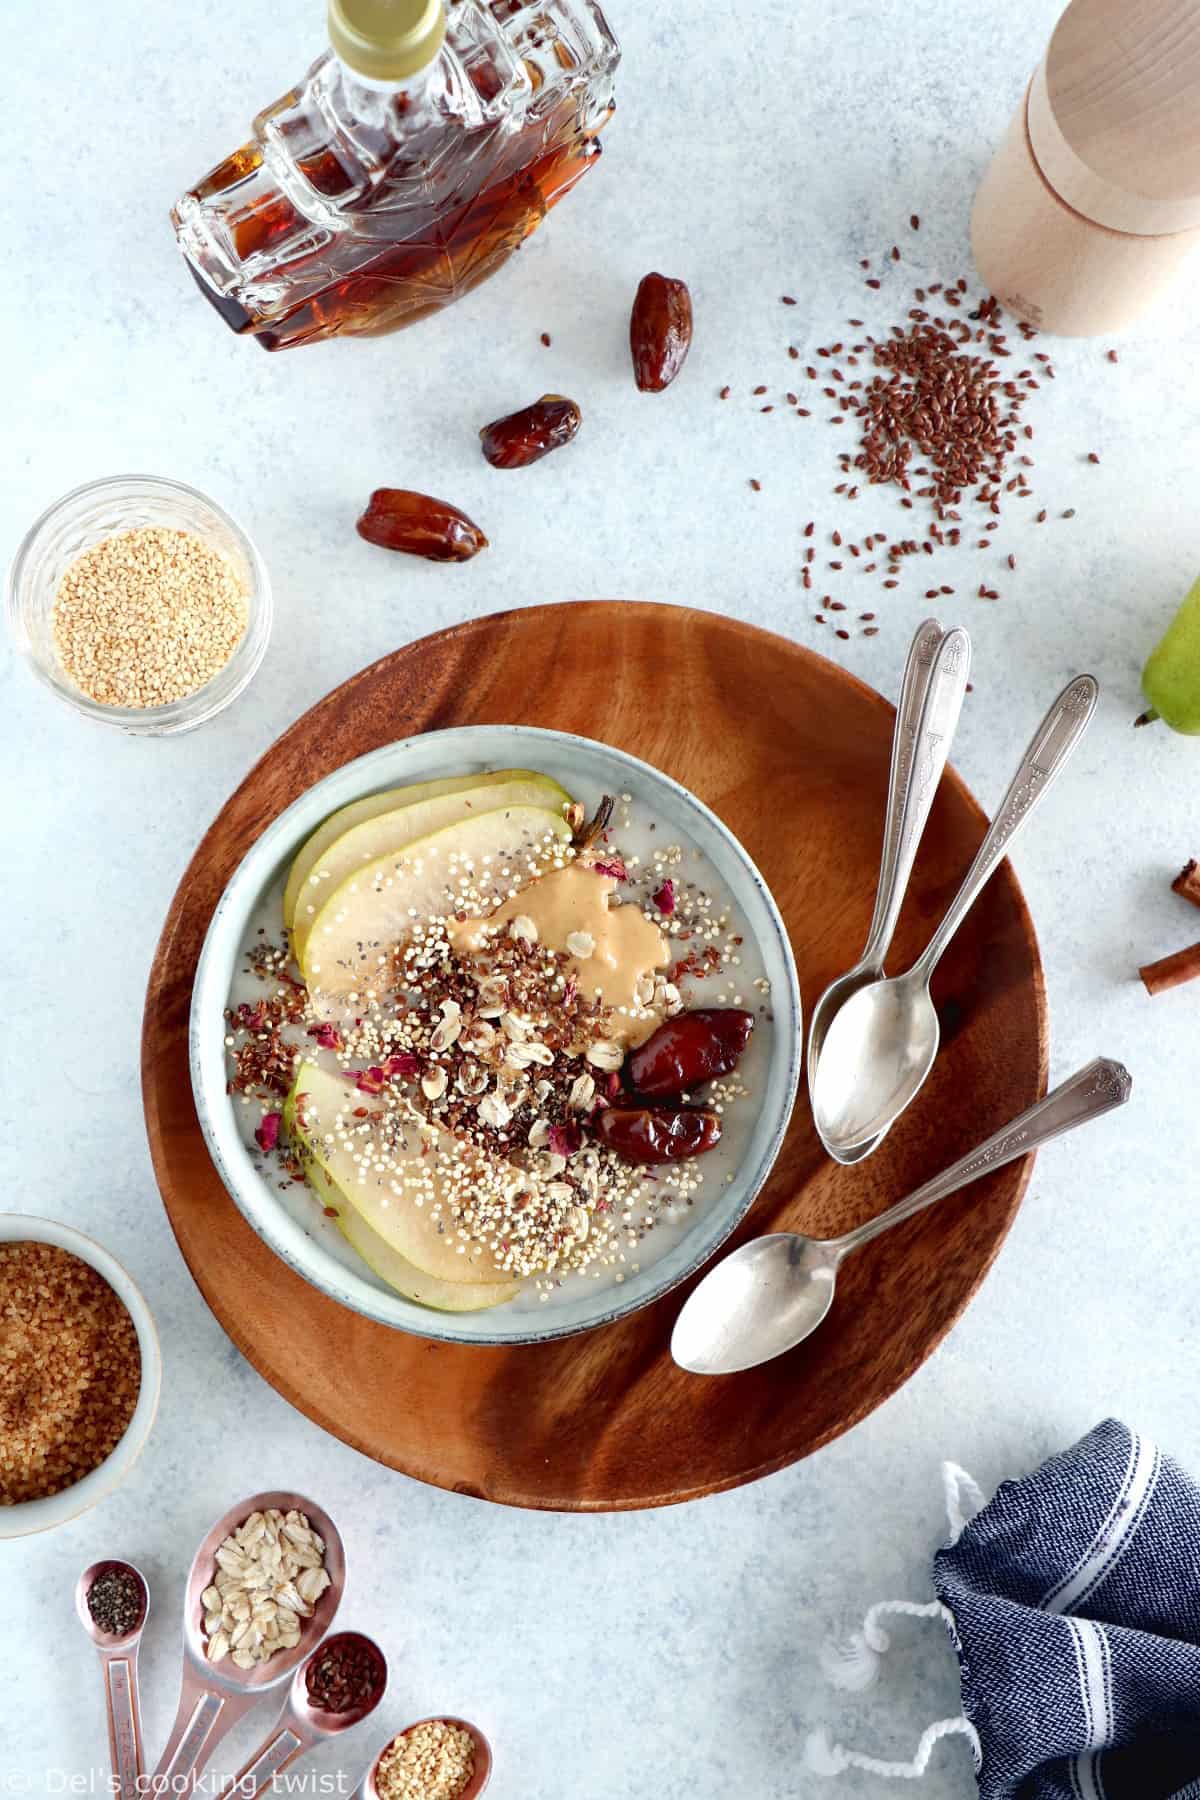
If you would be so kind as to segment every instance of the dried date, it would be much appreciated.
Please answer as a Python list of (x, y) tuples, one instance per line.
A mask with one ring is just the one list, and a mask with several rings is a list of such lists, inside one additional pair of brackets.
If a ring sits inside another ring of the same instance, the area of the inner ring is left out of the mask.
[(488, 546), (488, 538), (462, 511), (446, 502), (411, 490), (376, 488), (356, 526), (358, 534), (367, 541), (384, 548), (438, 562), (466, 562)]
[(754, 1014), (735, 1008), (696, 1008), (668, 1020), (628, 1057), (626, 1072), (631, 1086), (641, 1095), (654, 1098), (675, 1097), (732, 1071), (745, 1051), (754, 1027)]
[(484, 457), (493, 467), (504, 470), (524, 468), (571, 441), (578, 432), (581, 422), (581, 411), (574, 401), (562, 395), (546, 394), (531, 405), (495, 421), (481, 429), (480, 438)]
[(642, 392), (662, 392), (676, 378), (686, 359), (693, 337), (693, 315), (690, 291), (684, 282), (651, 272), (642, 279), (634, 301), (630, 324), (630, 341), (636, 384)]
[(721, 1136), (721, 1123), (716, 1113), (701, 1108), (613, 1105), (595, 1115), (593, 1126), (603, 1143), (631, 1163), (641, 1165), (659, 1164), (687, 1159), (704, 1153), (715, 1147)]

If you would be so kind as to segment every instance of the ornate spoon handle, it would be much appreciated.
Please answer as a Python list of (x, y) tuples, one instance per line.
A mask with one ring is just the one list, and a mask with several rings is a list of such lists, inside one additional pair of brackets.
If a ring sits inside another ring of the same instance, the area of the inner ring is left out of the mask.
[(875, 1219), (829, 1243), (837, 1259), (992, 1170), (1033, 1151), (1050, 1140), (1124, 1104), (1130, 1097), (1133, 1081), (1121, 1063), (1105, 1059), (1095, 1059), (972, 1152)]
[(914, 638), (898, 709), (879, 888), (863, 961), (882, 966), (890, 947), (918, 849), (949, 752), (963, 702), (972, 659), (969, 635), (958, 626), (943, 635), (936, 621), (926, 621)]
[(981, 890), (1052, 785), (1090, 723), (1100, 691), (1093, 676), (1083, 675), (1074, 678), (1055, 700), (1038, 729), (953, 902), (911, 975), (927, 983), (944, 951)]

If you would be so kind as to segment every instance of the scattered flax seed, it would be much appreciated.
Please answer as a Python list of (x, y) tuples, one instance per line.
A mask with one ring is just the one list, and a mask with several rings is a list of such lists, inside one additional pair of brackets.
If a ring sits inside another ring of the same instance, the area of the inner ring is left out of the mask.
[(1014, 554), (1009, 553), (1007, 557), (1007, 565), (1010, 570), (1015, 570), (1016, 566), (1016, 559)]
[(1077, 509), (1069, 508), (1064, 510), (1061, 516), (1064, 520), (1070, 519), (1074, 517)]
[(789, 358), (793, 360), (798, 360), (800, 353), (796, 346), (789, 346), (788, 351)]
[(865, 637), (872, 637), (879, 634), (879, 628), (876, 626), (867, 626), (861, 634)]
[(761, 482), (756, 478), (750, 478), (749, 483), (750, 488), (754, 491), (757, 492), (761, 491)]
[(125, 1433), (135, 1409), (141, 1383), (141, 1360), (135, 1327), (123, 1303), (102, 1276), (88, 1264), (57, 1246), (29, 1240), (0, 1244), (0, 1503), (10, 1505), (50, 1496), (74, 1485), (109, 1456)]
[(881, 288), (881, 282), (877, 279), (873, 278), (869, 278), (865, 284), (869, 289), (878, 290)]
[(768, 389), (765, 384), (761, 384), (753, 388), (752, 392), (755, 397), (759, 397), (767, 393)]
[(915, 213), (910, 216), (910, 227), (914, 232), (920, 229), (920, 217)]
[(839, 628), (836, 633), (836, 636), (840, 639), (849, 640), (851, 634), (849, 631), (843, 628)]
[(246, 595), (234, 568), (221, 553), (190, 532), (160, 527), (141, 527), (105, 538), (73, 561), (59, 583), (52, 614), (54, 641), (65, 672), (90, 698), (104, 705), (137, 708), (159, 707), (196, 692), (220, 673), (244, 636), (247, 624)]
[(725, 400), (729, 398), (731, 393), (731, 389), (730, 386), (726, 385), (719, 392), (719, 398)]
[(380, 1800), (457, 1800), (471, 1782), (475, 1768), (476, 1741), (470, 1732), (445, 1720), (429, 1720), (412, 1727), (397, 1736), (382, 1755), (376, 1772), (375, 1783)]
[(794, 306), (798, 303), (794, 297), (785, 294), (781, 296), (781, 303), (787, 306)]
[(1046, 509), (1041, 509), (1036, 516), (1036, 522), (1040, 524), (1046, 521), (1048, 515)]
[(1110, 348), (1107, 352), (1107, 359), (1110, 363), (1115, 364), (1119, 362), (1118, 352), (1114, 349)]
[(549, 332), (543, 332), (540, 337), (540, 341), (543, 346), (547, 348), (551, 347), (552, 340)]
[(891, 255), (891, 259), (895, 262), (899, 262), (901, 258), (900, 252), (898, 246), (894, 245), (893, 246), (890, 253)]
[(1100, 463), (1100, 457), (1095, 451), (1090, 451), (1087, 455), (1087, 460), (1090, 464), (1097, 465)]

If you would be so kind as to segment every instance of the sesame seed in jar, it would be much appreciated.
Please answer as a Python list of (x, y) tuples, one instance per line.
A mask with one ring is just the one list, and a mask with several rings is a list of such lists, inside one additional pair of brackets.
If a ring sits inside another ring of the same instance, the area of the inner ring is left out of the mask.
[(65, 672), (89, 698), (103, 705), (141, 709), (161, 706), (187, 697), (206, 685), (225, 667), (244, 636), (248, 622), (247, 595), (232, 565), (221, 553), (191, 532), (163, 527), (141, 527), (105, 538), (71, 562), (58, 585), (52, 616), (54, 642)]

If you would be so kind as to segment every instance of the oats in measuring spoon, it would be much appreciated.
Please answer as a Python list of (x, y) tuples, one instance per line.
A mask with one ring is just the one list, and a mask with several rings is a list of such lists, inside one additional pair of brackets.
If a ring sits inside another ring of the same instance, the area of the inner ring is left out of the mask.
[(301, 1621), (308, 1618), (331, 1579), (324, 1566), (325, 1543), (302, 1512), (272, 1510), (252, 1513), (217, 1549), (215, 1580), (202, 1594), (207, 1659), (215, 1664), (229, 1655), (237, 1667), (247, 1670), (300, 1643)]

